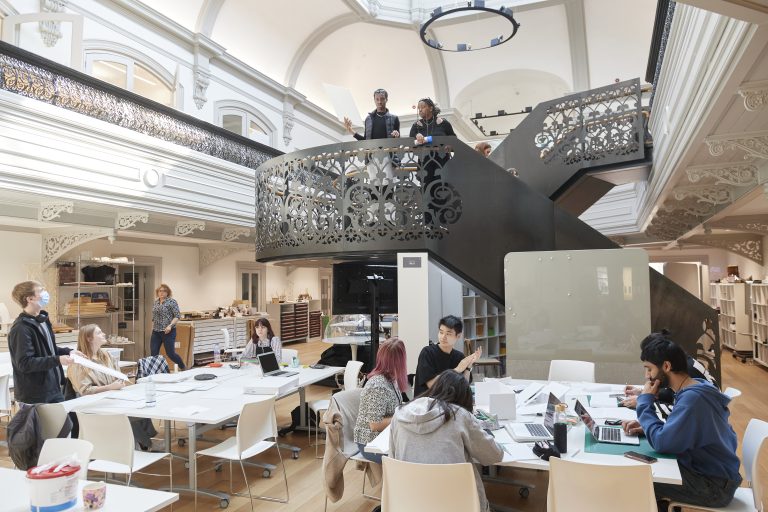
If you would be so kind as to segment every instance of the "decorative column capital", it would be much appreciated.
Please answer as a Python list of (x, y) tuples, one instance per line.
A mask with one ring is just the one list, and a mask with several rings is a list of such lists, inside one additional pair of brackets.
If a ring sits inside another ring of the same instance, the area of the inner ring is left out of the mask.
[(209, 71), (198, 64), (193, 65), (194, 86), (193, 91), (193, 98), (198, 110), (202, 109), (207, 101), (207, 89), (210, 84), (210, 75)]
[(719, 156), (723, 154), (726, 149), (740, 149), (746, 153), (745, 159), (754, 158), (768, 159), (768, 131), (763, 131), (739, 134), (721, 135), (707, 137), (704, 142), (709, 146), (709, 151), (712, 156)]
[(62, 213), (73, 213), (74, 202), (65, 200), (52, 200), (50, 201), (45, 201), (41, 202), (38, 212), (38, 220), (48, 222), (60, 217)]
[(191, 234), (196, 230), (205, 231), (205, 222), (201, 221), (178, 221), (175, 228), (175, 236), (187, 236)]
[(694, 243), (727, 250), (734, 253), (747, 258), (761, 265), (763, 264), (762, 235), (741, 233), (742, 234), (706, 235), (695, 235), (690, 237), (685, 240), (686, 244)]
[(225, 228), (222, 233), (222, 241), (227, 242), (231, 242), (235, 241), (242, 236), (242, 237), (246, 238), (250, 236), (251, 232), (250, 228)]
[(765, 109), (768, 105), (768, 81), (760, 81), (756, 82), (745, 83), (739, 88), (738, 92), (744, 99), (744, 105), (747, 111), (757, 111)]
[[(46, 47), (54, 47), (63, 36), (61, 30), (61, 22), (53, 20), (44, 20), (38, 22), (38, 28), (43, 42)], [(68, 0), (40, 0), (40, 12), (57, 13), (64, 12), (68, 4)]]
[(138, 222), (147, 223), (149, 218), (148, 213), (136, 212), (118, 212), (115, 224), (115, 229), (126, 230), (135, 227)]
[(714, 165), (704, 165), (687, 167), (686, 172), (688, 179), (691, 183), (697, 183), (708, 178), (713, 178), (716, 184), (723, 184), (737, 186), (747, 186), (757, 184), (757, 166), (751, 163), (736, 162)]

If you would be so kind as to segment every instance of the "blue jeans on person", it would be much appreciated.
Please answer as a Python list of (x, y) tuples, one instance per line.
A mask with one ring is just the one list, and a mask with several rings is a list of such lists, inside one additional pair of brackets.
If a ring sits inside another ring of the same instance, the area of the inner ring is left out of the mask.
[(181, 357), (175, 352), (176, 329), (175, 327), (171, 329), (170, 333), (166, 334), (162, 331), (152, 331), (150, 345), (151, 355), (154, 356), (159, 354), (161, 345), (164, 346), (166, 354), (172, 361), (178, 365), (180, 369), (184, 370), (186, 367)]
[(729, 504), (741, 482), (741, 478), (734, 480), (706, 476), (697, 473), (686, 467), (679, 465), (683, 485), (653, 483), (659, 511), (666, 512), (668, 503), (660, 500), (666, 499), (688, 503), (692, 505), (699, 505), (709, 507), (723, 507)]
[(366, 444), (357, 443), (359, 450), (359, 454), (367, 460), (373, 462), (377, 464), (382, 464), (382, 454), (377, 454), (365, 452), (365, 448)]

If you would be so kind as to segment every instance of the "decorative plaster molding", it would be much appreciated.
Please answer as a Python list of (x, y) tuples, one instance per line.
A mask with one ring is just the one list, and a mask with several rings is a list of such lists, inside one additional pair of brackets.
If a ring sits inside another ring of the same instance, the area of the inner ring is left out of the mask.
[(675, 212), (676, 213), (683, 213), (697, 217), (708, 217), (717, 212), (714, 204), (695, 201), (696, 202), (687, 201), (667, 201), (662, 207), (663, 210), (669, 213)]
[(283, 141), (285, 146), (289, 146), (292, 140), (291, 132), (294, 125), (295, 120), (294, 111), (294, 107), (292, 103), (286, 101), (284, 102), (283, 123)]
[(714, 205), (725, 204), (732, 202), (733, 198), (732, 190), (728, 187), (715, 185), (698, 185), (694, 186), (678, 187), (673, 190), (673, 195), (676, 200), (681, 201), (687, 198), (694, 198), (699, 202), (709, 203)]
[(768, 81), (756, 82), (746, 83), (741, 86), (738, 91), (740, 95), (744, 98), (744, 105), (747, 111), (757, 111), (765, 109), (768, 105)]
[(765, 234), (768, 233), (768, 215), (745, 215), (741, 216), (734, 216), (725, 218), (714, 222), (708, 223), (708, 226), (712, 228), (719, 228), (739, 230)]
[(56, 200), (48, 201), (41, 202), (38, 214), (38, 220), (48, 222), (60, 217), (61, 213), (65, 212), (68, 213), (73, 213), (74, 201)]
[(697, 235), (690, 237), (685, 240), (686, 244), (694, 243), (727, 250), (734, 253), (745, 257), (761, 265), (763, 264), (762, 235), (752, 234), (727, 234), (725, 235)]
[(241, 236), (246, 238), (250, 236), (251, 232), (250, 228), (225, 228), (222, 233), (222, 241), (227, 242), (231, 242), (236, 240)]
[(747, 153), (745, 159), (752, 157), (768, 159), (768, 131), (712, 136), (706, 138), (704, 142), (708, 145), (711, 156), (719, 156), (723, 154), (726, 149), (740, 149)]
[(115, 224), (115, 229), (122, 230), (126, 230), (135, 227), (138, 222), (147, 223), (149, 218), (149, 213), (129, 212), (118, 212)]
[(193, 98), (198, 110), (202, 109), (207, 101), (207, 89), (210, 84), (210, 73), (200, 65), (196, 64), (193, 68), (194, 80)]
[(78, 230), (70, 230), (64, 231), (58, 230), (42, 231), (42, 249), (43, 269), (49, 266), (53, 263), (61, 256), (71, 249), (86, 242), (100, 238), (110, 237), (114, 237), (114, 230), (107, 228), (85, 228)]
[(686, 173), (691, 183), (697, 183), (707, 178), (715, 178), (715, 184), (726, 184), (736, 186), (747, 186), (757, 184), (757, 166), (751, 163), (729, 163), (727, 164), (693, 166), (686, 169)]
[[(62, 37), (61, 26), (61, 21), (55, 20), (44, 20), (38, 22), (39, 30), (43, 42), (46, 47), (54, 47)], [(68, 1), (66, 0), (40, 0), (40, 12), (57, 13), (61, 13), (65, 11)]]
[(201, 221), (178, 221), (175, 228), (175, 236), (186, 236), (191, 234), (196, 230), (205, 231), (205, 222)]
[(199, 246), (199, 272), (201, 273), (205, 268), (231, 254), (243, 250), (243, 247), (223, 246)]

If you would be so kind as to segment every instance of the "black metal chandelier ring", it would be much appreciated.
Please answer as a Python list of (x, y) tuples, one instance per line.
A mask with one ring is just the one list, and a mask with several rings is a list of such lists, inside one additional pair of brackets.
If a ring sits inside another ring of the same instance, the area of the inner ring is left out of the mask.
[[(486, 7), (484, 0), (476, 0), (473, 2), (467, 2), (467, 6), (452, 8), (445, 10), (440, 7), (436, 8), (431, 14), (431, 18), (421, 25), (420, 32), (420, 37), (424, 44), (432, 48), (442, 51), (456, 52), (480, 50), (498, 46), (511, 40), (516, 34), (520, 26), (513, 16), (511, 8), (503, 7), (497, 9)], [(487, 46), (477, 48), (473, 48), (470, 43), (458, 43), (455, 49), (449, 48), (439, 41), (432, 39), (428, 39), (426, 33), (430, 26), (438, 20), (446, 16), (458, 13), (465, 11), (474, 11), (487, 12), (501, 17), (509, 21), (512, 27), (511, 33), (507, 38), (503, 35), (492, 38)]]

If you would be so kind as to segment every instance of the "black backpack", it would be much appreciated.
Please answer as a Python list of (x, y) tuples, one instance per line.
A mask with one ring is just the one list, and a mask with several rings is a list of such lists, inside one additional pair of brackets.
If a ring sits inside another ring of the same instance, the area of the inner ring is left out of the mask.
[[(38, 459), (45, 439), (43, 439), (36, 405), (24, 405), (14, 416), (8, 424), (7, 430), (8, 452), (16, 467), (21, 470), (26, 470), (37, 465)], [(57, 437), (63, 438), (68, 436), (72, 428), (72, 421), (67, 417)]]

